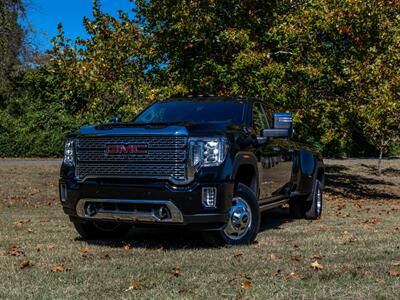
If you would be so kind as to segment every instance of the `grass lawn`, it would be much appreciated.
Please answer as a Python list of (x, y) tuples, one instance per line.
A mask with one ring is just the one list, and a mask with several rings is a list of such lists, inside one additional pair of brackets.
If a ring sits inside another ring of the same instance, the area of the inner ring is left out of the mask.
[[(327, 160), (327, 182), (323, 218), (317, 221), (290, 220), (287, 208), (277, 209), (266, 213), (263, 217), (262, 228), (254, 245), (239, 247), (211, 248), (205, 246), (198, 234), (187, 232), (133, 230), (127, 239), (107, 241), (87, 241), (80, 239), (59, 205), (57, 191), (58, 163), (15, 161), (0, 161), (0, 299), (62, 299), (66, 298), (117, 299), (177, 298), (188, 299), (304, 299), (399, 299), (400, 288), (400, 160), (389, 160), (384, 162), (385, 171), (382, 177), (375, 176), (374, 160)], [(312, 263), (322, 269), (316, 270), (311, 267)]]

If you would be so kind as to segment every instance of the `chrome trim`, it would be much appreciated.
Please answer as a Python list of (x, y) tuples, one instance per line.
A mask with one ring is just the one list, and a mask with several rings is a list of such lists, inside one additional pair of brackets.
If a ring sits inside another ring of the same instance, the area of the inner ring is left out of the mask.
[[(90, 219), (112, 220), (133, 221), (143, 222), (166, 223), (183, 223), (183, 216), (181, 212), (171, 201), (163, 200), (151, 200), (117, 199), (107, 199), (87, 198), (83, 198), (78, 201), (76, 207), (76, 211), (79, 217)], [(171, 217), (166, 219), (160, 219), (156, 214), (155, 208), (149, 212), (139, 211), (135, 209), (134, 211), (104, 210), (99, 210), (94, 216), (90, 216), (86, 214), (85, 209), (85, 205), (87, 202), (104, 203), (129, 203), (145, 205), (164, 205), (170, 210)]]
[(83, 183), (88, 179), (140, 179), (149, 179), (162, 180), (166, 180), (175, 185), (186, 185), (192, 183), (194, 179), (194, 174), (190, 174), (188, 173), (187, 179), (183, 180), (176, 180), (172, 178), (170, 178), (166, 179), (165, 177), (151, 176), (111, 176), (113, 175), (105, 176), (86, 176), (83, 178), (77, 177), (76, 175), (74, 179), (79, 183)]
[(260, 204), (260, 211), (262, 212), (266, 210), (278, 207), (283, 205), (289, 202), (289, 199), (285, 199), (281, 200), (278, 200), (278, 201), (265, 204)]

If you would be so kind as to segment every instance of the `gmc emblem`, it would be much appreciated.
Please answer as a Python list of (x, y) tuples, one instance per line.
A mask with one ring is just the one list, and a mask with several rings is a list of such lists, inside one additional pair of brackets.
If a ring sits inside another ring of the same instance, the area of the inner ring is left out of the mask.
[(106, 151), (105, 149), (106, 154), (147, 154), (148, 152), (148, 145), (146, 144), (109, 144), (111, 145), (106, 145)]

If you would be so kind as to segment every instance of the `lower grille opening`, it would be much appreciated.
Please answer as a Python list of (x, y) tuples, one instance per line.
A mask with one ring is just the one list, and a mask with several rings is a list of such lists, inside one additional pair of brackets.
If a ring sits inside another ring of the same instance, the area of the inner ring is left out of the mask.
[(183, 223), (183, 216), (181, 212), (171, 201), (163, 200), (145, 200), (123, 199), (119, 200), (115, 199), (80, 199), (77, 204), (76, 210), (79, 217), (104, 220), (111, 220), (139, 222), (162, 222)]

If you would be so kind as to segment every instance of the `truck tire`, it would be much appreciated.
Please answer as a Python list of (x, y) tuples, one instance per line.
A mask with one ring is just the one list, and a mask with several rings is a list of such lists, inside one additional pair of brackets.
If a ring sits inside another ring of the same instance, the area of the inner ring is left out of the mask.
[(322, 204), (323, 196), (322, 184), (317, 178), (314, 182), (312, 190), (309, 196), (305, 198), (301, 198), (299, 197), (291, 199), (289, 203), (290, 214), (292, 218), (299, 219), (299, 218), (314, 219), (319, 219), (321, 215), (322, 211)]
[(243, 184), (239, 183), (234, 194), (232, 201), (232, 206), (229, 212), (229, 216), (227, 224), (222, 230), (205, 232), (205, 238), (208, 243), (215, 246), (251, 244), (255, 239), (259, 230), (261, 217), (257, 199), (256, 197), (250, 188)]
[(322, 185), (321, 183), (317, 178), (314, 182), (314, 183), (312, 191), (310, 195), (310, 200), (305, 203), (305, 210), (304, 214), (306, 219), (319, 219), (321, 215), (322, 211), (323, 199), (323, 194)]
[(133, 225), (129, 224), (112, 222), (92, 222), (82, 223), (74, 222), (74, 226), (78, 233), (85, 239), (103, 239), (120, 238), (128, 234)]

